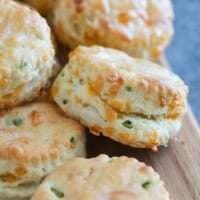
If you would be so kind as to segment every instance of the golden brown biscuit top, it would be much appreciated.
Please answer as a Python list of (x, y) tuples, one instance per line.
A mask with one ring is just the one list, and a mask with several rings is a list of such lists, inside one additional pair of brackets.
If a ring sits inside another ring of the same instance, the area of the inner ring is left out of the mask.
[[(87, 0), (74, 0), (76, 1), (72, 1), (66, 2), (66, 6), (70, 6), (69, 7), (73, 5), (77, 12), (87, 14), (88, 10), (93, 17), (98, 16), (105, 19), (109, 16), (109, 19), (116, 22), (116, 24), (127, 25), (128, 27), (128, 23), (133, 19), (134, 23), (139, 24), (143, 23), (148, 26), (153, 26), (156, 24), (163, 23), (173, 18), (173, 12), (171, 8), (171, 2), (167, 0), (159, 0), (161, 1), (153, 0), (143, 0), (139, 1), (135, 0), (124, 0), (123, 3), (119, 1), (114, 1), (110, 0), (106, 1), (102, 0), (97, 1)], [(164, 13), (163, 14), (162, 9), (166, 9)]]
[[(29, 62), (36, 67), (42, 62), (47, 61), (54, 56), (54, 51), (53, 46), (50, 40), (50, 30), (45, 20), (35, 11), (26, 6), (20, 4), (10, 0), (1, 0), (0, 3), (0, 69), (1, 73), (0, 78), (5, 78), (10, 76), (10, 73), (16, 73), (18, 71), (16, 70), (24, 68), (25, 62)], [(8, 69), (10, 68), (15, 68), (15, 72)], [(37, 57), (37, 62), (39, 63), (34, 63), (35, 57)], [(46, 53), (43, 52), (46, 50)], [(35, 50), (37, 47), (37, 51)], [(25, 63), (28, 65), (29, 63)]]
[(29, 101), (38, 95), (40, 89), (45, 87), (48, 80), (52, 75), (53, 66), (55, 58), (54, 59), (55, 52), (51, 38), (50, 28), (44, 18), (41, 17), (37, 12), (30, 8), (15, 1), (9, 0), (2, 0), (0, 3), (0, 108), (6, 108), (14, 106), (12, 105), (17, 105), (25, 101)]
[[(85, 79), (90, 89), (100, 96), (103, 101), (107, 103), (116, 110), (120, 112), (146, 115), (150, 116), (165, 115), (165, 117), (174, 118), (180, 117), (184, 113), (187, 106), (187, 97), (188, 91), (187, 87), (181, 79), (177, 75), (162, 67), (149, 61), (147, 61), (130, 57), (124, 53), (116, 50), (97, 46), (86, 47), (80, 46), (70, 53), (69, 58), (70, 61), (67, 68), (63, 70), (64, 75), (69, 70), (71, 70), (72, 76), (77, 79)], [(63, 78), (59, 78), (60, 81), (65, 80), (64, 76)]]
[(55, 28), (61, 41), (65, 41), (72, 47), (79, 45), (77, 44), (88, 45), (97, 44), (122, 50), (133, 56), (148, 58), (158, 58), (167, 44), (168, 44), (173, 32), (172, 24), (173, 16), (173, 10), (170, 0), (125, 0), (121, 1), (103, 0), (94, 1), (92, 0), (70, 1), (64, 1), (60, 0), (56, 2), (55, 17)]
[(0, 159), (7, 160), (17, 160), (23, 162), (29, 162), (36, 163), (50, 159), (53, 160), (60, 156), (61, 152), (67, 151), (66, 149), (71, 150), (75, 149), (78, 142), (80, 138), (83, 138), (84, 131), (83, 127), (76, 122), (70, 119), (65, 117), (60, 113), (54, 105), (47, 103), (40, 102), (31, 104), (21, 107), (17, 107), (11, 110), (1, 114), (0, 121)]
[(34, 195), (32, 200), (44, 199), (48, 200), (52, 200), (59, 197), (64, 200), (75, 199), (90, 200), (88, 199), (109, 200), (135, 199), (142, 200), (168, 200), (169, 198), (168, 194), (164, 188), (163, 184), (160, 180), (158, 174), (154, 172), (152, 168), (147, 166), (143, 163), (138, 162), (135, 158), (117, 157), (110, 158), (104, 154), (95, 158), (91, 159), (73, 158), (64, 163), (64, 165), (57, 169), (50, 175), (46, 178)]

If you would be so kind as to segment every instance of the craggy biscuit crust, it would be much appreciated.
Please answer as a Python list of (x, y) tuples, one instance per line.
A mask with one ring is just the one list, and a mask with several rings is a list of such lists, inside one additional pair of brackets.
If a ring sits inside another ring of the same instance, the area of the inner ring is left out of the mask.
[(173, 10), (170, 0), (125, 0), (121, 1), (107, 0), (100, 0), (96, 1), (90, 0), (69, 0), (58, 0), (55, 5), (54, 18), (54, 23), (55, 31), (60, 41), (72, 48), (76, 47), (78, 45), (92, 45), (96, 44), (121, 50), (126, 52), (131, 56), (150, 59), (157, 59), (161, 54), (170, 41), (173, 34), (173, 28), (172, 24), (173, 16)]
[(171, 72), (157, 65), (147, 61), (131, 58), (124, 53), (116, 50), (96, 46), (88, 47), (84, 47), (80, 46), (70, 53), (69, 62), (56, 79), (51, 90), (53, 98), (65, 113), (76, 119), (89, 128), (91, 132), (97, 135), (102, 134), (122, 143), (135, 147), (149, 148), (154, 149), (160, 145), (167, 145), (169, 139), (176, 134), (180, 128), (182, 118), (187, 109), (187, 95), (188, 91), (186, 86), (180, 78)]
[(101, 155), (97, 157), (90, 159), (75, 158), (69, 160), (47, 177), (36, 192), (32, 198), (32, 200), (38, 200), (42, 199), (49, 200), (53, 200), (60, 196), (64, 200), (73, 200), (77, 199), (86, 200), (92, 199), (105, 200), (154, 200), (169, 200), (169, 193), (165, 190), (163, 182), (160, 179), (159, 175), (151, 168), (133, 158), (123, 157), (115, 157), (111, 158), (105, 155)]
[[(42, 178), (46, 176), (50, 171), (59, 166), (68, 158), (76, 156), (85, 156), (85, 139), (84, 128), (78, 123), (71, 119), (67, 118), (61, 114), (55, 105), (45, 102), (35, 102), (37, 103), (28, 104), (24, 106), (14, 108), (1, 114), (0, 121), (0, 189), (0, 196), (3, 196), (8, 191), (16, 190), (16, 196), (24, 194), (17, 193), (17, 187), (22, 190), (28, 186), (29, 184), (31, 188), (35, 184), (39, 184)], [(9, 193), (12, 195), (13, 192)]]
[(1, 0), (0, 3), (0, 109), (14, 106), (26, 101), (31, 100), (37, 96), (42, 88), (45, 87), (47, 82), (52, 75), (55, 51), (52, 43), (50, 29), (45, 20), (35, 11), (26, 6), (10, 0)]

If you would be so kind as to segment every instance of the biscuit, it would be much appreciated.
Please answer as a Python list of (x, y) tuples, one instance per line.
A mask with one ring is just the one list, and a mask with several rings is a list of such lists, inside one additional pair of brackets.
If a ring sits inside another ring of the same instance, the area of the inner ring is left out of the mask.
[(169, 195), (164, 187), (164, 183), (160, 179), (159, 175), (151, 168), (133, 158), (124, 157), (113, 157), (111, 158), (105, 155), (101, 155), (97, 157), (90, 159), (78, 158), (70, 159), (57, 169), (50, 174), (39, 187), (35, 194), (33, 196), (31, 200), (42, 200), (40, 199), (51, 200), (57, 199), (70, 200), (78, 199), (85, 200), (93, 199), (116, 200), (162, 200), (169, 200)]
[(28, 4), (37, 10), (44, 16), (48, 16), (53, 10), (54, 2), (56, 0), (38, 0), (40, 1), (36, 0), (24, 0), (22, 1)]
[(0, 109), (14, 106), (26, 101), (32, 100), (34, 98), (38, 95), (41, 89), (45, 87), (47, 82), (52, 75), (53, 71), (54, 59), (55, 51), (52, 43), (50, 29), (45, 20), (35, 11), (26, 6), (10, 0), (1, 0), (0, 3)]
[(144, 58), (153, 60), (158, 58), (162, 53), (170, 41), (173, 34), (173, 27), (172, 23), (173, 19), (173, 10), (170, 0), (145, 0), (141, 1), (135, 0), (126, 0), (122, 1), (108, 0), (100, 0), (96, 1), (90, 0), (83, 0), (79, 1), (71, 0), (59, 0), (55, 3), (54, 18), (54, 28), (58, 38), (61, 42), (68, 45), (69, 47), (73, 48), (79, 45), (95, 45), (95, 44), (113, 48), (123, 51), (134, 57)]
[(91, 132), (98, 135), (101, 133), (121, 143), (136, 147), (156, 149), (158, 145), (167, 145), (168, 141), (180, 128), (182, 118), (187, 109), (187, 98), (188, 90), (185, 84), (178, 76), (166, 69), (152, 62), (130, 57), (124, 53), (116, 50), (97, 46), (87, 47), (80, 46), (70, 53), (69, 58), (69, 62), (57, 78), (53, 84), (51, 91), (53, 98), (64, 112), (73, 118), (78, 120), (83, 124), (89, 128)]
[(1, 200), (14, 199), (21, 199), (30, 197), (40, 182), (50, 171), (59, 166), (67, 159), (76, 156), (85, 156), (85, 138), (84, 129), (81, 125), (59, 113), (55, 105), (45, 102), (37, 102), (35, 103), (29, 104), (3, 112), (0, 117), (0, 194)]

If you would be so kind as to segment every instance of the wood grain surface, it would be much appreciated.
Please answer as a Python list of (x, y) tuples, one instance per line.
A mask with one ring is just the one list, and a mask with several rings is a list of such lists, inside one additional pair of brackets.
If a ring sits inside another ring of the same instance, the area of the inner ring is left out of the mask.
[[(133, 148), (120, 144), (102, 136), (95, 136), (91, 134), (87, 133), (88, 140), (87, 145), (88, 157), (93, 157), (103, 153), (105, 153), (111, 156), (127, 155), (128, 156), (135, 157), (140, 160), (153, 167), (160, 175), (162, 180), (164, 180), (166, 187), (170, 194), (172, 200), (200, 200), (200, 130), (196, 121), (190, 108), (188, 112), (184, 118), (183, 125), (177, 137), (177, 138), (171, 140), (167, 148), (163, 147), (160, 147), (158, 152), (153, 152), (149, 150), (145, 150)], [(163, 57), (160, 62), (163, 66), (169, 67), (165, 59)], [(67, 53), (64, 53), (64, 59), (61, 55), (61, 61), (62, 63), (66, 62)]]

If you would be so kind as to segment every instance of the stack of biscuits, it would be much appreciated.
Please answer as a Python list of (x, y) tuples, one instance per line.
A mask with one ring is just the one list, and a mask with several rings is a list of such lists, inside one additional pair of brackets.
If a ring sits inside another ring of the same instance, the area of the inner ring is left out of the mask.
[[(103, 154), (93, 158), (86, 158), (86, 130), (92, 134), (105, 136), (117, 142), (135, 148), (144, 148), (157, 151), (159, 146), (167, 146), (169, 140), (177, 134), (181, 127), (183, 117), (187, 110), (187, 102), (188, 88), (180, 78), (172, 72), (157, 64), (160, 57), (170, 41), (173, 34), (173, 10), (170, 0), (127, 0), (123, 1), (109, 0), (26, 0), (22, 1), (6, 0), (0, 0), (0, 7), (0, 200), (115, 200), (169, 200), (170, 197), (158, 175), (152, 168), (133, 158), (125, 156), (113, 157)], [(69, 50), (64, 64), (58, 61), (61, 47)]]

